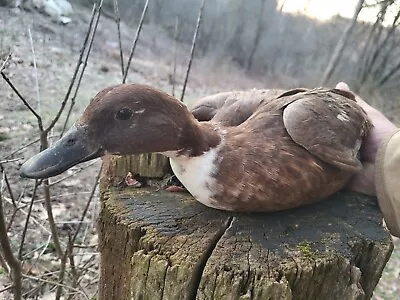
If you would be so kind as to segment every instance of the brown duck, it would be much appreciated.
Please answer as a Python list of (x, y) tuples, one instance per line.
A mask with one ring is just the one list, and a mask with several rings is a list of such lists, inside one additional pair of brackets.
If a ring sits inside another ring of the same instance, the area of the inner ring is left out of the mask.
[(200, 202), (210, 207), (233, 211), (276, 211), (308, 204), (324, 198), (345, 187), (353, 175), (363, 168), (358, 156), (362, 140), (372, 126), (365, 112), (359, 107), (351, 93), (335, 89), (298, 89), (286, 91), (276, 90), (254, 90), (223, 93), (199, 100), (190, 112), (185, 105), (173, 97), (149, 86), (134, 84), (125, 84), (107, 88), (96, 95), (84, 112), (82, 116), (56, 144), (28, 160), (21, 168), (21, 176), (32, 178), (44, 178), (54, 176), (79, 163), (107, 154), (118, 154), (123, 155), (158, 152), (168, 156), (174, 173), (190, 193)]

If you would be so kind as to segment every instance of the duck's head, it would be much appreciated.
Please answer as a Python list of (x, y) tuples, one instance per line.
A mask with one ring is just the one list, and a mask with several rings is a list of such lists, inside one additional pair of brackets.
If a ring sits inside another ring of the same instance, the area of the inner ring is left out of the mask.
[(117, 86), (109, 87), (98, 93), (88, 106), (81, 117), (69, 130), (66, 134), (51, 147), (41, 152), (24, 163), (20, 170), (21, 176), (31, 178), (45, 178), (57, 175), (77, 164), (108, 154), (118, 154), (122, 155), (172, 151), (191, 147), (198, 137), (196, 121), (183, 103), (163, 92), (148, 86), (135, 84), (123, 84)]

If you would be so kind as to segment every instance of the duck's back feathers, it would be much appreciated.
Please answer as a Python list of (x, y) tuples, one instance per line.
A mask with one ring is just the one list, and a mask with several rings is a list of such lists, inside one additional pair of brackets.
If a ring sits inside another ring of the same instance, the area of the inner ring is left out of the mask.
[(264, 103), (272, 100), (284, 92), (284, 90), (276, 89), (266, 90), (250, 89), (252, 90), (226, 92), (213, 95), (199, 99), (194, 105), (191, 110), (196, 119), (200, 121), (209, 121), (218, 122), (225, 126), (236, 126), (242, 123), (246, 120)]
[(226, 102), (229, 97), (236, 92), (223, 92), (213, 95), (207, 96), (196, 101), (192, 107), (191, 110), (192, 113), (198, 121), (210, 121)]
[[(259, 90), (255, 89), (244, 91), (238, 91), (222, 93), (203, 98), (196, 102), (191, 111), (197, 119), (203, 121), (210, 121), (226, 126), (237, 126), (243, 123), (252, 123), (250, 127), (259, 127), (270, 126), (267, 121), (274, 114), (281, 114), (285, 128), (292, 140), (323, 161), (337, 167), (354, 172), (363, 168), (357, 156), (361, 143), (361, 139), (368, 131), (372, 125), (363, 109), (357, 104), (352, 93), (336, 89), (317, 88), (310, 90), (299, 88), (285, 91), (277, 89), (269, 90)], [(265, 130), (271, 129), (266, 127)]]
[(361, 144), (361, 139), (366, 133), (371, 125), (366, 114), (350, 95), (345, 95), (339, 90), (316, 89), (307, 92), (294, 94), (291, 98), (290, 104), (285, 107), (283, 113), (283, 119), (285, 127), (294, 142), (302, 146), (311, 153), (323, 161), (339, 168), (351, 171), (359, 171), (362, 167), (361, 163), (357, 157)]

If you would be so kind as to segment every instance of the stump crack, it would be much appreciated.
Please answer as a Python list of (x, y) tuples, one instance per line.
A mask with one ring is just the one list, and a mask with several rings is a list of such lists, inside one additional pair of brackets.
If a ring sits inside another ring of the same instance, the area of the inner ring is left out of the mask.
[(218, 243), (222, 238), (224, 234), (225, 234), (232, 224), (234, 218), (231, 215), (219, 229), (211, 240), (209, 245), (204, 253), (200, 256), (199, 260), (195, 266), (193, 270), (193, 274), (188, 286), (189, 287), (188, 291), (187, 300), (195, 300), (196, 298), (201, 279), (203, 275), (203, 272), (209, 259), (210, 258)]
[(166, 282), (168, 268), (170, 268), (172, 264), (171, 263), (170, 259), (167, 256), (166, 259), (167, 264), (165, 270), (165, 272), (163, 276), (163, 281), (162, 281), (163, 283), (161, 292), (161, 296), (160, 299), (164, 299), (165, 286)]

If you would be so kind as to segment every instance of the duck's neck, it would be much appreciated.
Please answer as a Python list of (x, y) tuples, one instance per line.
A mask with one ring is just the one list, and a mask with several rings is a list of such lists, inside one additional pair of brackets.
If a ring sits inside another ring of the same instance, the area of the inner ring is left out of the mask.
[(216, 127), (211, 124), (207, 123), (201, 123), (194, 119), (190, 127), (188, 127), (184, 134), (181, 138), (181, 142), (182, 148), (176, 153), (178, 156), (195, 157), (200, 156), (205, 153), (212, 149), (217, 147), (221, 143), (221, 138), (220, 133)]
[(166, 124), (163, 136), (168, 135), (171, 137), (166, 141), (171, 145), (167, 147), (166, 151), (158, 151), (161, 153), (171, 158), (197, 157), (218, 146), (221, 141), (221, 137), (215, 125), (209, 123), (197, 121), (190, 112), (185, 109), (181, 114), (174, 114), (174, 121), (169, 123), (169, 125), (174, 125), (168, 129)]

